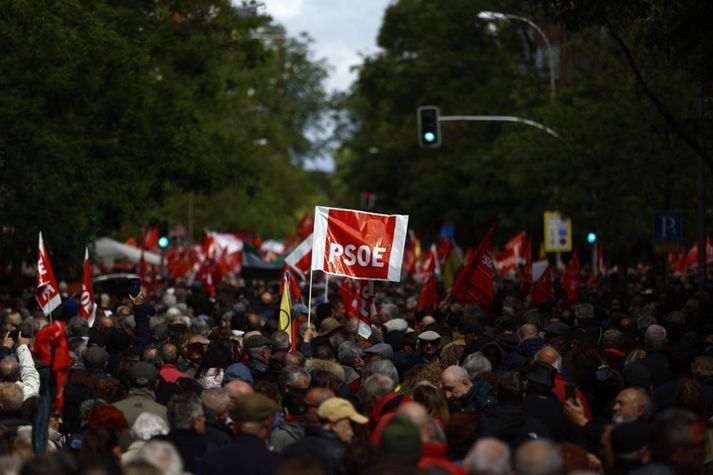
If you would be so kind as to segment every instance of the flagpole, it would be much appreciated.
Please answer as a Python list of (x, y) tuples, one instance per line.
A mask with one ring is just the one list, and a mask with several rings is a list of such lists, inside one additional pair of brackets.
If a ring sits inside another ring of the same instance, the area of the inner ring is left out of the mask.
[(313, 271), (314, 270), (310, 269), (310, 276), (308, 298), (308, 325), (307, 327), (309, 332), (310, 327), (311, 329), (311, 314), (312, 292), (312, 285)]
[(329, 274), (325, 273), (325, 291), (324, 296), (325, 298), (325, 302), (328, 301), (329, 283)]

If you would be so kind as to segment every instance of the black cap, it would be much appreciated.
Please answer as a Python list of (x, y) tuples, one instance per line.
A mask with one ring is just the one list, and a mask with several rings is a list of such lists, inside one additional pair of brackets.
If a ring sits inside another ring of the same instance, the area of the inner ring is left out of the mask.
[(247, 349), (252, 348), (256, 348), (264, 346), (272, 346), (271, 340), (266, 337), (262, 335), (254, 335), (246, 339), (243, 346)]
[(536, 362), (528, 372), (527, 377), (528, 382), (551, 388), (554, 384), (556, 370), (551, 365), (538, 362)]
[(554, 322), (544, 327), (543, 331), (546, 336), (559, 336), (568, 337), (570, 334), (570, 326), (563, 322)]
[(130, 380), (135, 387), (147, 387), (152, 385), (157, 379), (159, 373), (155, 366), (146, 362), (137, 362), (132, 365), (129, 371)]

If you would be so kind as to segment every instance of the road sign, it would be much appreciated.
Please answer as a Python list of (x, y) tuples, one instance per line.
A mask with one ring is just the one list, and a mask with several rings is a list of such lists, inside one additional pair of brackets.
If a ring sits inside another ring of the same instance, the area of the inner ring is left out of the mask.
[(572, 228), (570, 219), (563, 219), (558, 211), (544, 211), (544, 248), (545, 252), (570, 252), (572, 249)]
[(682, 213), (678, 211), (656, 211), (653, 217), (653, 237), (654, 247), (657, 252), (675, 252), (679, 251), (682, 243), (683, 235), (683, 230)]

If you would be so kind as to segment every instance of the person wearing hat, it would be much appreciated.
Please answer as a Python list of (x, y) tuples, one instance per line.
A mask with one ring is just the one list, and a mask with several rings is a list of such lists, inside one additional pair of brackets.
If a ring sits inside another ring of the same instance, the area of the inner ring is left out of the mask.
[[(148, 412), (159, 416), (168, 426), (166, 407), (156, 402), (154, 390), (157, 385), (159, 373), (154, 365), (144, 362), (138, 362), (133, 364), (129, 370), (129, 379), (130, 387), (126, 398), (112, 404), (123, 413), (129, 425), (132, 426), (141, 413)], [(122, 451), (126, 450), (132, 441), (129, 431), (124, 431), (120, 436), (120, 442)]]
[(269, 451), (266, 446), (266, 441), (271, 432), (273, 419), (279, 407), (273, 400), (260, 393), (248, 393), (238, 398), (231, 410), (231, 419), (240, 430), (231, 443), (208, 453), (203, 459), (197, 474), (202, 475), (210, 475), (228, 473), (239, 475), (264, 475), (273, 474), (277, 469), (280, 463), (280, 457), (276, 454)]
[(308, 425), (305, 430), (305, 438), (287, 447), (283, 453), (284, 459), (304, 458), (318, 462), (326, 475), (338, 475), (344, 472), (343, 460), (346, 453), (347, 445), (351, 443), (354, 434), (352, 424), (364, 424), (368, 423), (368, 418), (358, 413), (349, 401), (341, 398), (334, 397), (328, 399), (321, 403), (317, 411), (319, 425)]
[(429, 364), (438, 360), (438, 356), (441, 348), (441, 335), (433, 330), (428, 330), (419, 334), (417, 338), (418, 349), (422, 359), (421, 363)]
[[(525, 404), (529, 413), (546, 425), (550, 432), (554, 442), (578, 442), (580, 433), (574, 430), (574, 426), (565, 416), (562, 405), (553, 391), (556, 369), (550, 365), (539, 362), (535, 362), (526, 375), (527, 382)], [(579, 434), (576, 438), (574, 433)]]
[(120, 385), (119, 381), (106, 373), (106, 368), (110, 355), (104, 348), (97, 346), (93, 346), (85, 350), (84, 359), (86, 370), (93, 378), (99, 381), (106, 381), (114, 385)]
[(391, 345), (387, 343), (377, 343), (363, 351), (367, 359), (367, 363), (373, 361), (384, 359), (392, 360), (394, 356), (394, 352)]
[(249, 358), (246, 364), (252, 375), (254, 381), (264, 380), (272, 383), (276, 379), (274, 374), (269, 369), (269, 364), (272, 353), (272, 341), (261, 334), (256, 334), (245, 339), (244, 344), (245, 350)]

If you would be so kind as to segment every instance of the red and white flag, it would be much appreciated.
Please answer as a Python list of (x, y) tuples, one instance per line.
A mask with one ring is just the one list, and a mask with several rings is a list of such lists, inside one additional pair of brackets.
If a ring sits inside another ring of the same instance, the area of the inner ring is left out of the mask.
[(572, 257), (566, 269), (561, 281), (563, 290), (565, 290), (567, 303), (570, 304), (578, 300), (580, 291), (579, 289), (580, 283), (580, 267), (576, 248), (572, 254)]
[(373, 281), (368, 281), (358, 280), (356, 283), (356, 290), (353, 295), (353, 299), (350, 307), (351, 315), (355, 315), (359, 320), (358, 328), (357, 330), (359, 335), (366, 339), (370, 337), (372, 333), (371, 325), (372, 321), (370, 318), (376, 314), (376, 309), (374, 301), (375, 295)]
[(522, 249), (522, 251), (524, 262), (524, 266), (522, 272), (522, 282), (523, 294), (527, 294), (532, 283), (533, 278), (532, 261), (532, 241), (530, 236), (528, 236)]
[(422, 284), (417, 305), (417, 309), (429, 309), (434, 310), (437, 306), (437, 286), (435, 274), (432, 270), (426, 276)]
[(531, 303), (536, 306), (546, 302), (555, 302), (555, 296), (552, 278), (552, 269), (549, 265), (534, 285), (530, 294), (531, 298)]
[(303, 280), (310, 269), (312, 261), (313, 235), (311, 234), (305, 239), (286, 256), (284, 260), (287, 264), (299, 274)]
[(37, 271), (37, 278), (35, 296), (45, 316), (49, 316), (53, 310), (60, 306), (62, 302), (59, 291), (53, 272), (50, 261), (45, 249), (41, 231), (39, 235)]
[(405, 242), (409, 217), (405, 215), (386, 215), (350, 210), (322, 207), (316, 207), (313, 239), (312, 270), (321, 270), (327, 273), (358, 279), (400, 281)]
[(92, 286), (91, 271), (91, 263), (89, 257), (88, 249), (85, 246), (85, 254), (83, 266), (83, 273), (82, 288), (80, 306), (80, 316), (88, 321), (90, 327), (92, 327), (94, 323), (96, 310), (96, 303), (94, 299), (94, 295)]
[(494, 268), (493, 260), (490, 253), (491, 237), (494, 228), (494, 224), (488, 231), (476, 251), (472, 260), (463, 269), (458, 275), (450, 291), (450, 295), (458, 299), (463, 303), (471, 303), (478, 304), (486, 310), (489, 310), (493, 302), (494, 294), (493, 286)]

